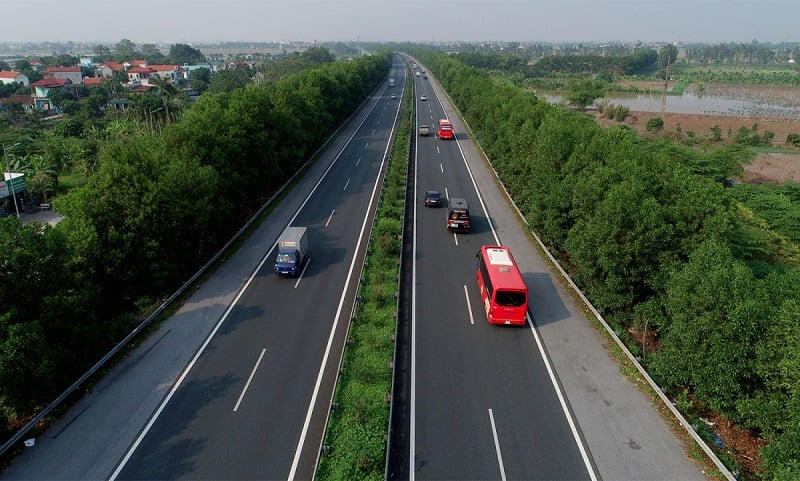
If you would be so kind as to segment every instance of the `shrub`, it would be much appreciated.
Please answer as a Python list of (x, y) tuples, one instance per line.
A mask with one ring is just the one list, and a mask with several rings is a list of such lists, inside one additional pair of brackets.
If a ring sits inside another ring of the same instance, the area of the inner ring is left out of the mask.
[(646, 126), (646, 131), (661, 130), (664, 126), (664, 122), (662, 118), (658, 117), (655, 117), (648, 120)]

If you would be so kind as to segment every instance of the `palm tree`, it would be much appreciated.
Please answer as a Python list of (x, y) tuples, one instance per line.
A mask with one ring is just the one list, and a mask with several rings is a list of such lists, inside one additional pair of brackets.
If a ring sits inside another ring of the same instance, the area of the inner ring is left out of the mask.
[(163, 105), (165, 117), (168, 123), (173, 119), (170, 113), (170, 107), (175, 107), (176, 105), (175, 100), (179, 93), (179, 91), (171, 81), (171, 79), (159, 77), (155, 77), (149, 81), (157, 87), (159, 96)]
[(38, 195), (42, 202), (48, 202), (48, 193), (54, 191), (57, 186), (57, 176), (58, 174), (46, 156), (37, 153), (26, 156), (27, 163), (24, 167), (24, 171), (26, 176), (26, 183), (28, 190)]

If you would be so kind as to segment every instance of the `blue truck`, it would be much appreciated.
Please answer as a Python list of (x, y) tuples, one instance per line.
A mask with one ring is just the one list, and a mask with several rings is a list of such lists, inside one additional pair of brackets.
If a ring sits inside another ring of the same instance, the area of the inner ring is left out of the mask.
[(278, 239), (276, 246), (278, 251), (274, 266), (274, 272), (279, 275), (294, 276), (299, 275), (302, 271), (303, 266), (307, 260), (308, 248), (307, 227), (287, 227)]

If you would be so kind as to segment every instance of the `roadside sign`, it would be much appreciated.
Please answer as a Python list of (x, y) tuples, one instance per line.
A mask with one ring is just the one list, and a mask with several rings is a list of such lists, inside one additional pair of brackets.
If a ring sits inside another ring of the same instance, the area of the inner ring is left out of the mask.
[(12, 193), (18, 193), (26, 190), (25, 175), (24, 173), (3, 173), (4, 180), (0, 182), (0, 197), (6, 197), (12, 195)]

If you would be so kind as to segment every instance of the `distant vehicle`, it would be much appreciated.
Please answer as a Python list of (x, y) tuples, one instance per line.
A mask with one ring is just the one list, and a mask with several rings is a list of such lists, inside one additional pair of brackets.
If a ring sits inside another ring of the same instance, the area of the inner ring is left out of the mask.
[(448, 206), (447, 221), (447, 229), (449, 230), (469, 232), (470, 227), (470, 218), (469, 207), (466, 199), (454, 197), (450, 199)]
[(428, 76), (427, 75), (423, 75), (423, 79), (428, 79)]
[(394, 87), (395, 85), (395, 80), (396, 79), (392, 78), (389, 81), (389, 85), (390, 87)]
[(420, 76), (420, 72), (416, 72), (416, 76), (419, 77)]
[(452, 123), (447, 119), (439, 119), (438, 135), (440, 139), (452, 139), (454, 136)]
[(396, 94), (391, 94), (391, 99), (396, 99)]
[(428, 125), (423, 124), (419, 126), (419, 135), (422, 136), (428, 136), (430, 132), (430, 130)]
[(287, 227), (277, 241), (277, 248), (278, 252), (274, 266), (274, 272), (279, 275), (296, 276), (300, 274), (303, 266), (307, 260), (308, 248), (307, 227)]
[(528, 302), (528, 290), (510, 250), (504, 246), (482, 246), (477, 254), (478, 262), (476, 273), (476, 277), (488, 322), (492, 324), (515, 325), (524, 325), (526, 321)]
[(436, 191), (426, 191), (424, 198), (424, 205), (427, 207), (441, 207), (441, 196), (440, 192)]
[(425, 95), (421, 95), (420, 97), (420, 101), (427, 101), (427, 96)]

